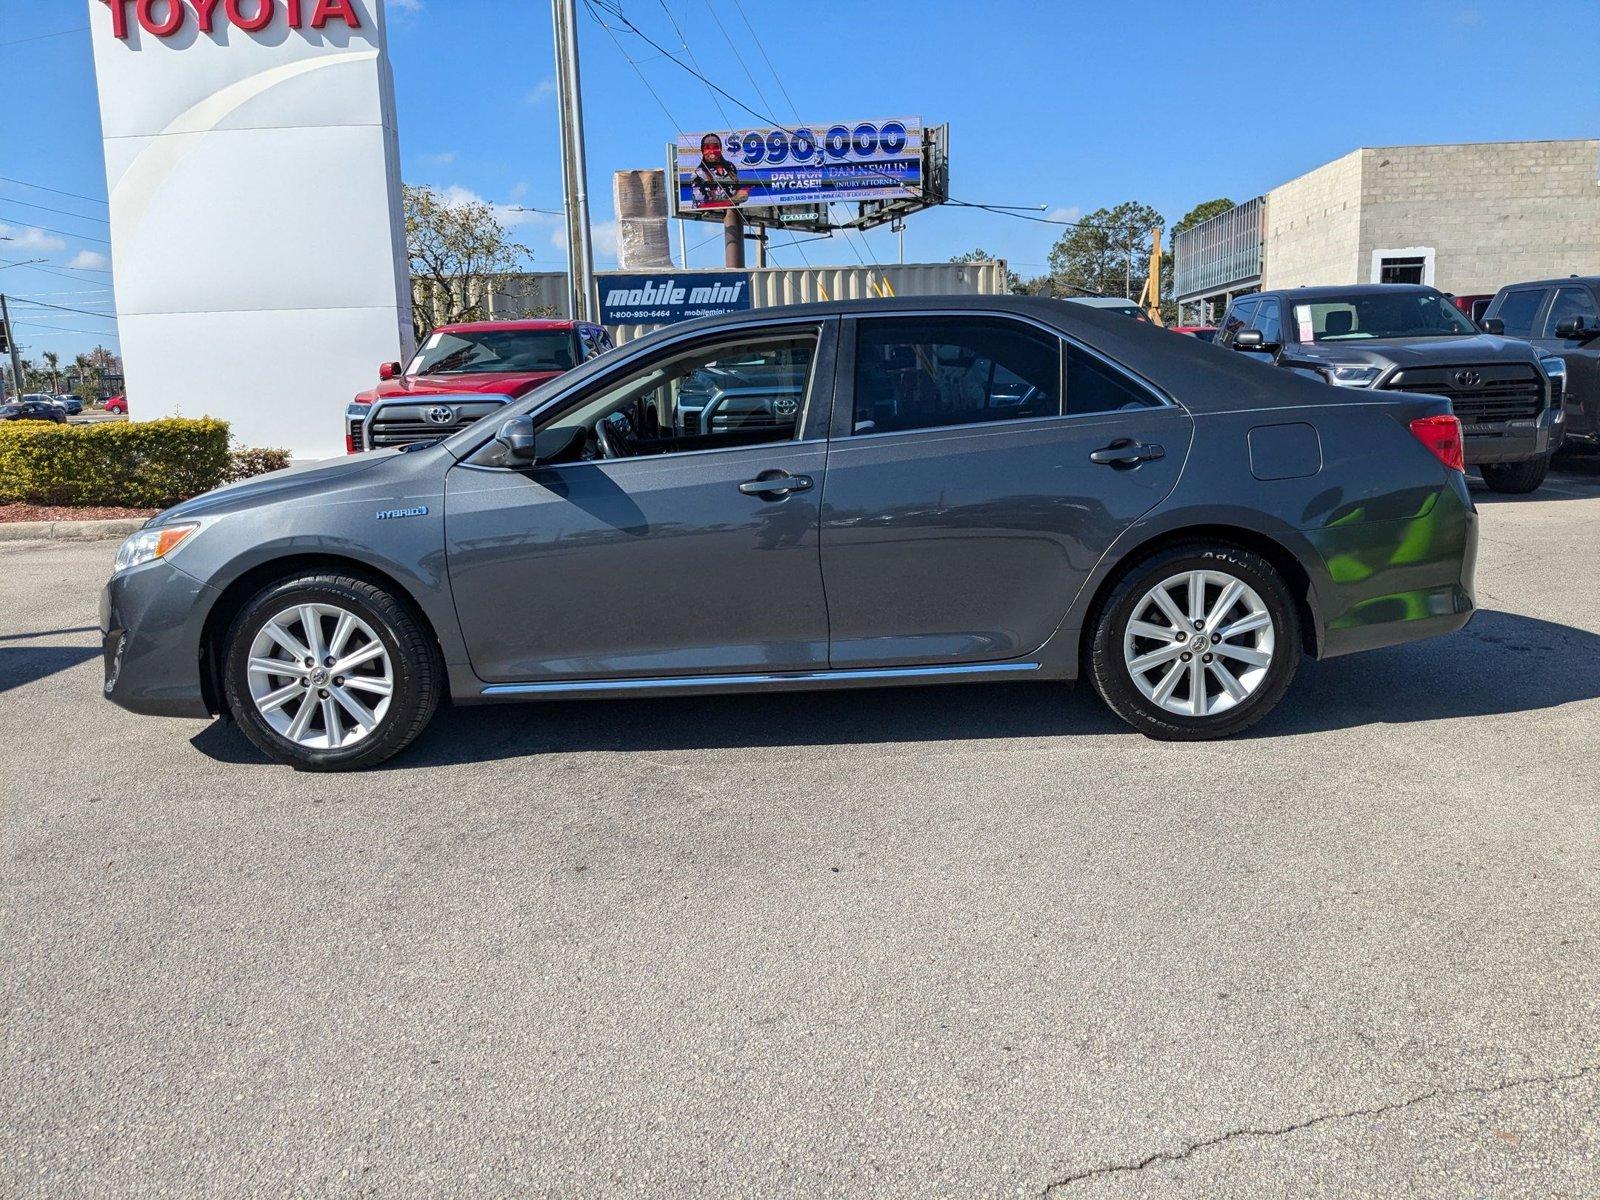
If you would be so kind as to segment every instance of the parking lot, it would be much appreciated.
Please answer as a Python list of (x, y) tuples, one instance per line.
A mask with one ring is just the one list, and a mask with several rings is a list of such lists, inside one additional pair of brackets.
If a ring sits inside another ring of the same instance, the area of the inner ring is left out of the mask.
[(1596, 1195), (1600, 1181), (1600, 459), (1571, 461), (1533, 498), (1476, 495), (1483, 511), (1477, 617), (1458, 636), (1303, 667), (1283, 705), (1241, 740), (1193, 745), (1147, 742), (1111, 717), (1089, 690), (1023, 685), (454, 709), (383, 770), (311, 776), (266, 764), (230, 725), (135, 717), (102, 701), (95, 603), (116, 543), (0, 545), (0, 729), (4, 730), (7, 1058), (0, 1146), (6, 1195), (1057, 1195)]

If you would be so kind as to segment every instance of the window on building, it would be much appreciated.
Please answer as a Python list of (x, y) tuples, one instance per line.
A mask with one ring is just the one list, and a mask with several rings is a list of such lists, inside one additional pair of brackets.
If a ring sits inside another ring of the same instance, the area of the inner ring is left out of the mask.
[(882, 433), (1001, 420), (1051, 416), (1060, 414), (1061, 341), (1031, 326), (1001, 317), (866, 318), (859, 323), (856, 350), (853, 433)]
[(1385, 284), (1424, 284), (1426, 259), (1420, 257), (1407, 257), (1385, 258), (1380, 260), (1380, 276), (1378, 282)]
[(1506, 294), (1497, 311), (1493, 315), (1503, 322), (1505, 334), (1513, 337), (1532, 338), (1533, 323), (1548, 293), (1546, 289), (1522, 289), (1512, 291)]

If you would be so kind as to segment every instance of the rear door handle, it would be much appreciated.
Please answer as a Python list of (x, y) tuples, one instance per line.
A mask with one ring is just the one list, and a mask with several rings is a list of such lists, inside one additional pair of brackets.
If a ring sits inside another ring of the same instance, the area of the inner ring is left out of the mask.
[(792, 475), (782, 471), (769, 471), (754, 479), (740, 483), (737, 488), (742, 494), (765, 497), (780, 497), (789, 493), (808, 490), (814, 485), (810, 476)]
[(1119, 439), (1108, 446), (1090, 453), (1091, 462), (1101, 465), (1132, 467), (1142, 462), (1164, 458), (1164, 448), (1158, 445), (1138, 443), (1132, 439)]

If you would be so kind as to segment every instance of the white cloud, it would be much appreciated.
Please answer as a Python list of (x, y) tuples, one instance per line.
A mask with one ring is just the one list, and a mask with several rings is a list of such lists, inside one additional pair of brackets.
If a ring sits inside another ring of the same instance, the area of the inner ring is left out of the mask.
[(544, 76), (523, 97), (525, 104), (540, 104), (554, 95), (556, 90), (556, 84), (553, 76)]
[(422, 156), (421, 161), (425, 164), (433, 166), (446, 166), (454, 163), (458, 155), (453, 150), (439, 153)]
[(0, 223), (0, 238), (5, 238), (4, 248), (9, 251), (42, 252), (49, 254), (66, 248), (66, 241), (35, 228), (15, 227)]
[(422, 0), (388, 0), (387, 5), (389, 9), (406, 14), (416, 14), (421, 12), (424, 7)]
[(94, 250), (80, 250), (67, 265), (72, 269), (95, 270), (102, 270), (109, 267), (109, 258), (104, 254)]
[(1046, 219), (1054, 221), (1077, 221), (1082, 215), (1082, 210), (1078, 205), (1057, 207), (1046, 213)]

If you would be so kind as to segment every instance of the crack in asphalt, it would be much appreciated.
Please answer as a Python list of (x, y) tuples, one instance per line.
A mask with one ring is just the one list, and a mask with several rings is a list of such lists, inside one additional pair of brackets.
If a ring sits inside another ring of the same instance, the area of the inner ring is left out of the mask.
[(1318, 1115), (1285, 1126), (1273, 1128), (1245, 1128), (1229, 1131), (1188, 1145), (1177, 1151), (1159, 1151), (1137, 1162), (1109, 1164), (1084, 1170), (1047, 1184), (1042, 1193), (1046, 1198), (1075, 1183), (1100, 1176), (1138, 1172), (1162, 1162), (1180, 1163), (1200, 1151), (1241, 1138), (1284, 1136), (1337, 1120), (1378, 1117), (1432, 1100), (1491, 1095), (1517, 1088), (1538, 1084), (1549, 1085), (1571, 1082), (1600, 1072), (1600, 1065), (1592, 1065), (1570, 1072), (1515, 1079), (1492, 1085), (1477, 1085), (1454, 1088), (1437, 1088), (1413, 1097), (1373, 1107)]

